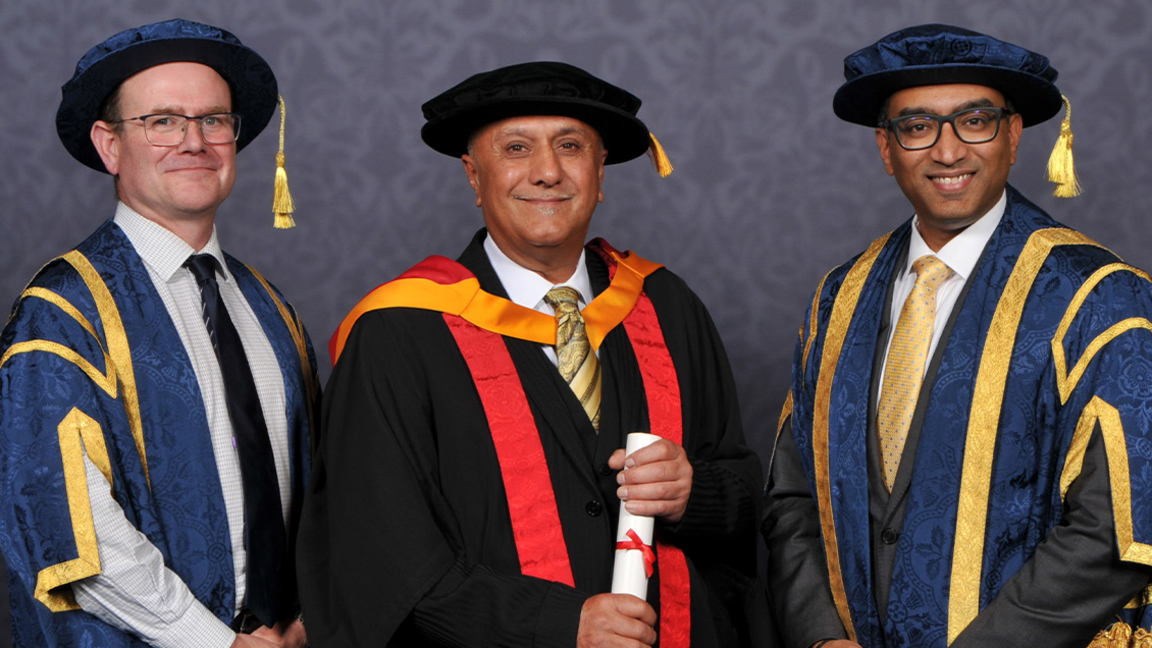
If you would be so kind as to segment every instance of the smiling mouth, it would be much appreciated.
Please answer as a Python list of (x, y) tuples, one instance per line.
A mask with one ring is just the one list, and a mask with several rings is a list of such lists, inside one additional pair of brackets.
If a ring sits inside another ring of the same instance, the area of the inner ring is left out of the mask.
[(554, 196), (515, 196), (516, 199), (527, 202), (560, 202), (571, 199), (573, 196), (561, 195)]
[(950, 177), (936, 176), (929, 176), (932, 182), (945, 187), (957, 187), (974, 176), (971, 172), (957, 176)]
[(212, 173), (216, 170), (209, 167), (198, 166), (200, 167), (184, 167), (169, 169), (168, 173), (191, 172), (207, 172)]

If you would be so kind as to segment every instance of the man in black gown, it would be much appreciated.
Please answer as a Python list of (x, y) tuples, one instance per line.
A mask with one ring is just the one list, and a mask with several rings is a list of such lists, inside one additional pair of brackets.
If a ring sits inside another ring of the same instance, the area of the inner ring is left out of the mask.
[[(305, 513), (298, 560), (309, 636), (314, 645), (585, 646), (620, 639), (619, 645), (704, 646), (760, 645), (767, 617), (754, 561), (760, 470), (757, 456), (744, 445), (733, 380), (722, 343), (704, 306), (679, 278), (661, 266), (597, 240), (584, 244), (607, 164), (625, 162), (652, 149), (661, 169), (669, 171), (662, 150), (636, 116), (639, 99), (579, 69), (559, 63), (529, 63), (478, 74), (425, 104), (423, 138), (435, 151), (461, 158), (486, 224), (457, 261), (433, 256), (367, 296), (340, 326), (331, 348), (335, 364), (324, 406), (322, 439)], [(631, 513), (656, 517), (655, 563), (646, 601), (610, 591), (621, 500)], [(625, 435), (639, 430), (665, 437), (628, 457), (624, 456)], [(553, 295), (567, 293), (575, 306), (566, 308)]]

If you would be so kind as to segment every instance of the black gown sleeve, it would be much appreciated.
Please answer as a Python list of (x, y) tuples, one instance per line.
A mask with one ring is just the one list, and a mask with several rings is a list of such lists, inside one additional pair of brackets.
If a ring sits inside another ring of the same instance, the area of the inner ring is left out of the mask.
[(1063, 521), (1051, 530), (1022, 568), (1007, 581), (999, 593), (956, 638), (953, 648), (993, 646), (1044, 646), (1054, 648), (1084, 648), (1109, 621), (1110, 617), (1148, 585), (1152, 569), (1144, 565), (1122, 562), (1119, 558), (1113, 519), (1108, 463), (1101, 431), (1098, 424), (1087, 448), (1081, 475), (1072, 483), (1065, 498)]
[(827, 565), (819, 523), (819, 512), (800, 462), (793, 437), (790, 417), (780, 433), (770, 466), (765, 498), (765, 508), (761, 531), (768, 548), (767, 579), (776, 624), (785, 648), (806, 648), (818, 640), (848, 638), (830, 593)]

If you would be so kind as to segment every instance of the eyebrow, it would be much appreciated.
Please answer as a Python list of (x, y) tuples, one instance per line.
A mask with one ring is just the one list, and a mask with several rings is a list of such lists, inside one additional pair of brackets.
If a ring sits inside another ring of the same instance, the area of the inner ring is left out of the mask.
[[(184, 112), (186, 109), (179, 105), (165, 105), (153, 108), (151, 114), (188, 114)], [(219, 113), (231, 112), (231, 109), (220, 105), (215, 105), (207, 108), (199, 114), (204, 115)]]
[[(499, 131), (495, 136), (502, 137), (516, 136), (527, 137), (533, 134), (523, 127), (510, 127)], [(573, 125), (563, 127), (554, 135), (559, 136), (574, 134), (587, 134), (587, 130), (581, 127)]]
[[(961, 112), (969, 109), (985, 107), (995, 107), (995, 103), (991, 99), (985, 98), (981, 98), (958, 105), (954, 107), (951, 113)], [(925, 106), (910, 106), (899, 111), (896, 117), (901, 117), (916, 114), (926, 114), (939, 115), (943, 114)]]

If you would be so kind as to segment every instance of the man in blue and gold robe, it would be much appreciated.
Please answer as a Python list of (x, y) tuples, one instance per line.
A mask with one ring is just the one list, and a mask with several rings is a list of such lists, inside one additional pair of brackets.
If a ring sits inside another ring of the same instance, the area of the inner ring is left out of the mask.
[[(179, 19), (123, 31), (88, 52), (65, 87), (57, 121), (61, 141), (81, 163), (116, 177), (116, 214), (73, 250), (47, 264), (20, 295), (0, 339), (0, 545), (9, 568), (14, 640), (20, 646), (243, 646), (304, 644), (291, 560), (294, 532), (309, 468), (312, 417), (319, 391), (310, 343), (294, 310), (266, 279), (222, 250), (214, 226), (216, 210), (233, 188), (236, 153), (266, 126), (278, 103), (275, 79), (265, 60), (226, 31)], [(233, 370), (246, 365), (255, 394), (247, 415), (261, 418), (268, 453), (256, 458), (242, 456), (249, 431), (232, 405)], [(250, 506), (250, 474), (269, 476), (265, 511)], [(254, 623), (249, 609), (266, 582), (277, 583)], [(213, 272), (203, 285), (188, 263), (198, 256)], [(208, 284), (216, 291), (214, 329), (201, 318), (209, 307)], [(261, 518), (283, 527), (264, 537), (254, 528)], [(227, 345), (222, 317), (229, 320), (240, 347)], [(253, 581), (257, 563), (274, 571), (274, 579)]]
[[(1081, 233), (1060, 225), (1006, 183), (1023, 129), (1056, 115), (1064, 101), (1054, 85), (1056, 72), (1043, 56), (984, 35), (942, 24), (903, 29), (848, 57), (833, 109), (846, 121), (873, 127), (884, 164), (915, 209), (915, 216), (824, 277), (801, 327), (789, 395), (770, 471), (762, 529), (769, 548), (769, 582), (785, 645), (798, 647), (1125, 646), (1150, 641), (1147, 589), (1152, 562), (1152, 381), (1152, 287), (1148, 277)], [(940, 263), (946, 269), (931, 289), (922, 289), (917, 273)], [(924, 323), (921, 347), (909, 343), (917, 322)]]

